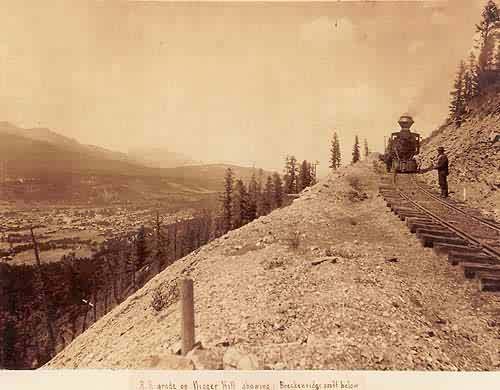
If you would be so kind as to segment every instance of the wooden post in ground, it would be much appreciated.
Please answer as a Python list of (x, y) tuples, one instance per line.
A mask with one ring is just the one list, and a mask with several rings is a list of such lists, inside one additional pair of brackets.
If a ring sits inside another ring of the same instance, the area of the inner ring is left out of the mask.
[(193, 283), (192, 279), (187, 278), (180, 281), (180, 289), (182, 317), (181, 331), (182, 339), (182, 355), (186, 355), (193, 347), (195, 342), (195, 334), (194, 327), (195, 323), (194, 318), (194, 306)]

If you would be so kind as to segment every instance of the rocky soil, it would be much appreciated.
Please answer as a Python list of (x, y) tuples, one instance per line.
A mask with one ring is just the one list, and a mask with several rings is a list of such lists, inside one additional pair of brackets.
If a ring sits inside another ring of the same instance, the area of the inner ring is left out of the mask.
[[(458, 200), (463, 200), (463, 189), (466, 188), (466, 196), (467, 202), (484, 210), (492, 217), (500, 221), (500, 85), (493, 88), (485, 95), (477, 98), (471, 102), (465, 121), (458, 129), (452, 124), (442, 127), (431, 136), (424, 145), (421, 153), (422, 167), (429, 166), (437, 154), (437, 146), (444, 146), (450, 161), (450, 168), (449, 185), (452, 192), (451, 196)], [(423, 175), (428, 182), (437, 186), (437, 173), (434, 171)]]
[[(278, 210), (216, 240), (174, 264), (153, 279), (140, 290), (92, 326), (47, 364), (46, 368), (67, 368), (288, 369), (500, 370), (500, 295), (479, 292), (475, 283), (465, 279), (460, 271), (430, 249), (422, 247), (401, 221), (390, 212), (378, 194), (379, 174), (372, 161), (342, 169), (301, 194), (291, 206)], [(185, 358), (174, 354), (179, 349), (180, 331), (180, 312), (176, 282), (185, 275), (194, 278), (197, 339), (202, 345)]]

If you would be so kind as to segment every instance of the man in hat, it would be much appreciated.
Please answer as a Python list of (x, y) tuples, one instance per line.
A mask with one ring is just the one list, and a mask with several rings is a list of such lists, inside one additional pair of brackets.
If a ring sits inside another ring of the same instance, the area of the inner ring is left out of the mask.
[(439, 184), (441, 191), (441, 197), (448, 197), (448, 182), (447, 184), (448, 169), (449, 165), (447, 156), (446, 156), (444, 148), (441, 146), (437, 148), (438, 153), (437, 160), (436, 164), (434, 168), (438, 171), (438, 176)]

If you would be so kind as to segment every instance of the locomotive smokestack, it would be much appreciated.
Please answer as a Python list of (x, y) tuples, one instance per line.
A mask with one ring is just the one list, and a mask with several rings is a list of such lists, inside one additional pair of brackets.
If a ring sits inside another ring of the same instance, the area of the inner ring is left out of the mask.
[(403, 114), (400, 118), (398, 122), (402, 130), (410, 131), (410, 129), (414, 122), (412, 118), (409, 114)]

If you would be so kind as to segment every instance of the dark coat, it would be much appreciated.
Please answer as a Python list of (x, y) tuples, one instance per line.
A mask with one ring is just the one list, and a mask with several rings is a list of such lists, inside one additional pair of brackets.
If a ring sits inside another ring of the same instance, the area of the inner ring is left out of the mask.
[(449, 174), (449, 164), (447, 156), (443, 153), (438, 156), (437, 165), (436, 163), (436, 168), (438, 171), (438, 173), (441, 177), (441, 175), (446, 176)]

